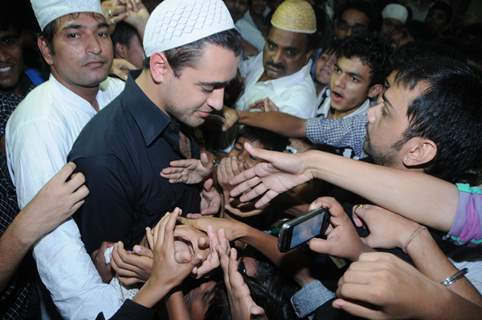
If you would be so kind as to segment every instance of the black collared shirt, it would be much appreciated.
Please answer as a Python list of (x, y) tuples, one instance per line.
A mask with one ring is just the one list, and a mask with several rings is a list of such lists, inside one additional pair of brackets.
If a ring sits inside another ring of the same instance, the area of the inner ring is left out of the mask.
[[(139, 242), (144, 235), (146, 226), (154, 226), (166, 211), (171, 211), (176, 207), (180, 207), (184, 213), (199, 212), (200, 200), (200, 189), (198, 185), (170, 184), (168, 180), (160, 176), (161, 170), (169, 166), (170, 161), (183, 159), (179, 146), (179, 123), (160, 110), (142, 91), (135, 82), (136, 73), (129, 76), (124, 91), (114, 100), (94, 117), (83, 129), (73, 146), (68, 159), (77, 163), (77, 170), (84, 173), (90, 193), (85, 202), (75, 217), (88, 252), (92, 252), (100, 246), (102, 241), (122, 241), (129, 247)], [(191, 138), (191, 152), (194, 157), (199, 158), (199, 147)]]

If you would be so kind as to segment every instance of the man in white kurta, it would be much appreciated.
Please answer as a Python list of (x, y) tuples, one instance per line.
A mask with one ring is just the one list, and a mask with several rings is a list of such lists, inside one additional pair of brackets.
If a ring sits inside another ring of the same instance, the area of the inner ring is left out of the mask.
[[(24, 207), (47, 181), (66, 163), (66, 159), (72, 145), (85, 124), (102, 108), (117, 96), (123, 90), (123, 81), (106, 77), (112, 61), (112, 46), (107, 29), (98, 0), (84, 0), (80, 2), (72, 0), (40, 0), (31, 2), (42, 30), (51, 22), (57, 22), (58, 29), (54, 33), (52, 42), (55, 49), (55, 54), (46, 54), (46, 43), (39, 45), (44, 57), (51, 67), (52, 74), (48, 81), (34, 89), (19, 105), (8, 121), (6, 129), (6, 144), (9, 170), (16, 189), (20, 208)], [(41, 279), (51, 294), (53, 300), (64, 318), (75, 319), (94, 319), (101, 310), (109, 317), (118, 309), (123, 302), (118, 290), (103, 283), (90, 257), (85, 250), (77, 225), (73, 220), (69, 219), (38, 242), (34, 248), (33, 253)], [(84, 86), (72, 83), (73, 79), (92, 79), (97, 76), (98, 80)], [(85, 50), (77, 56), (69, 52), (73, 48)], [(78, 67), (77, 69), (69, 74), (66, 69)], [(82, 27), (69, 29), (68, 25), (79, 25)], [(90, 95), (83, 95), (87, 90)]]
[(305, 1), (284, 1), (275, 11), (271, 20), (271, 27), (266, 39), (266, 44), (262, 53), (242, 63), (240, 67), (240, 73), (245, 81), (245, 91), (235, 104), (237, 110), (245, 110), (257, 101), (267, 98), (271, 99), (280, 111), (305, 119), (314, 116), (318, 101), (315, 86), (310, 74), (312, 46), (313, 35), (316, 31), (316, 16), (310, 4)]
[(249, 106), (258, 101), (263, 99), (268, 98), (279, 108), (279, 111), (286, 113), (305, 119), (314, 117), (319, 100), (317, 96), (314, 83), (310, 74), (311, 60), (299, 70), (293, 74), (275, 79), (264, 81), (259, 80), (264, 75), (263, 54), (262, 52), (255, 57), (242, 62), (240, 68), (240, 74), (244, 79), (245, 87), (245, 91), (236, 103), (236, 109), (240, 111), (246, 110)]

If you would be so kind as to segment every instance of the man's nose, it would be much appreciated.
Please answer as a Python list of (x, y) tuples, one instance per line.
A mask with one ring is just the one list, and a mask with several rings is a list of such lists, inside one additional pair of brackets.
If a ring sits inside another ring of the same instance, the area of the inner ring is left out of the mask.
[(223, 108), (224, 104), (224, 88), (218, 88), (220, 89), (216, 89), (211, 93), (207, 102), (209, 106), (219, 111)]

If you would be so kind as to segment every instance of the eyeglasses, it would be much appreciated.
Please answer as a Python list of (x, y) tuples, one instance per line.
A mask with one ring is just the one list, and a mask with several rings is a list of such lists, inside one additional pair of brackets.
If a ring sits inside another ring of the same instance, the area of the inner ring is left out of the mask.
[(345, 21), (343, 20), (341, 20), (337, 22), (337, 28), (344, 32), (352, 31), (350, 32), (353, 34), (360, 34), (365, 33), (368, 31), (368, 27), (366, 25), (358, 24), (351, 25)]

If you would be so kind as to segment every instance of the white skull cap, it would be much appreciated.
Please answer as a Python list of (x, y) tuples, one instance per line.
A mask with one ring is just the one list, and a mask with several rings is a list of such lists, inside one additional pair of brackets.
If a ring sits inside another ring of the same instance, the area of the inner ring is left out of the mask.
[(42, 31), (51, 22), (58, 18), (69, 14), (83, 12), (91, 12), (103, 15), (103, 12), (101, 7), (100, 0), (31, 0), (31, 4), (40, 27)]
[(382, 12), (382, 17), (385, 19), (392, 19), (400, 21), (403, 24), (405, 24), (407, 20), (408, 16), (408, 12), (407, 8), (402, 5), (394, 3), (392, 3), (385, 6)]
[(157, 52), (162, 52), (188, 44), (217, 33), (227, 30), (235, 28), (231, 15), (222, 0), (163, 0), (154, 10), (149, 17), (145, 30), (143, 43), (146, 56), (148, 57)]

